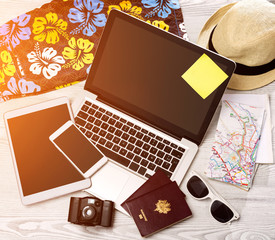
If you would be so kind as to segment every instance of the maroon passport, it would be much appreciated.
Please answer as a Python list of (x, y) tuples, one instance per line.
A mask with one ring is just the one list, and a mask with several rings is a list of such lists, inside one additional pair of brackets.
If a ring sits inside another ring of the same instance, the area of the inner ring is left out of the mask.
[(160, 187), (152, 191), (131, 200), (126, 201), (125, 205), (133, 218), (139, 230), (142, 237), (145, 237), (185, 219), (192, 216), (192, 213), (190, 209), (185, 200), (185, 196), (178, 186), (176, 182), (171, 182)]
[(139, 188), (128, 198), (120, 205), (130, 214), (127, 207), (126, 206), (126, 202), (132, 200), (145, 194), (154, 190), (167, 184), (172, 182), (168, 177), (163, 171), (159, 170), (152, 176)]

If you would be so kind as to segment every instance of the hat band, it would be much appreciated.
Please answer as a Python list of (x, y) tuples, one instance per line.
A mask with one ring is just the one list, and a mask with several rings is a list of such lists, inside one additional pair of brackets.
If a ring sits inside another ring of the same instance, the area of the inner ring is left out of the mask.
[[(258, 75), (263, 74), (270, 71), (275, 69), (275, 59), (272, 60), (272, 61), (266, 64), (257, 66), (248, 66), (240, 63), (236, 63), (236, 68), (234, 73), (236, 74), (243, 75)], [(209, 42), (209, 49), (214, 52), (217, 53), (218, 53), (214, 47), (212, 42), (212, 38), (214, 30), (215, 30), (216, 26), (215, 26), (210, 35)]]

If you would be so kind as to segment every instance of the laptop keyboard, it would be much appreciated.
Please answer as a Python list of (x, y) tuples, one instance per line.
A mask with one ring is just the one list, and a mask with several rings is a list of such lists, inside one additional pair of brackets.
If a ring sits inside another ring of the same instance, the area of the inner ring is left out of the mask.
[(86, 100), (75, 118), (75, 123), (91, 142), (95, 144), (102, 152), (105, 156), (130, 169), (138, 174), (147, 178), (154, 174), (159, 169), (165, 172), (169, 178), (171, 177), (185, 151), (185, 149), (180, 146), (165, 139), (117, 115), (91, 102)]

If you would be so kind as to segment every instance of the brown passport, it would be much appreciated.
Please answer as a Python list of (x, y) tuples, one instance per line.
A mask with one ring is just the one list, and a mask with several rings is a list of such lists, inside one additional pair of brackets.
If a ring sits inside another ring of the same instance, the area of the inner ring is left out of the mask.
[(126, 202), (130, 201), (156, 189), (165, 185), (172, 182), (163, 171), (159, 170), (152, 176), (139, 188), (128, 198), (120, 205), (130, 214), (127, 207), (126, 206)]
[(152, 191), (131, 200), (126, 201), (125, 204), (129, 212), (133, 218), (139, 230), (142, 237), (146, 237), (156, 232), (172, 225), (189, 217), (193, 215), (190, 209), (185, 200), (185, 196), (178, 186), (176, 182), (171, 182), (160, 187)]

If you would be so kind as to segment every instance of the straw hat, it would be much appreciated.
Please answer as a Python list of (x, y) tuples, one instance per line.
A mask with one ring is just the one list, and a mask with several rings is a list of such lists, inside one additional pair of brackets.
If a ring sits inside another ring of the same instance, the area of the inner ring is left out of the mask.
[(275, 5), (265, 0), (244, 0), (239, 2), (230, 4), (221, 8), (211, 16), (204, 26), (198, 38), (198, 44), (231, 59), (237, 63), (236, 69), (227, 87), (238, 90), (248, 90), (261, 87), (275, 80)]

